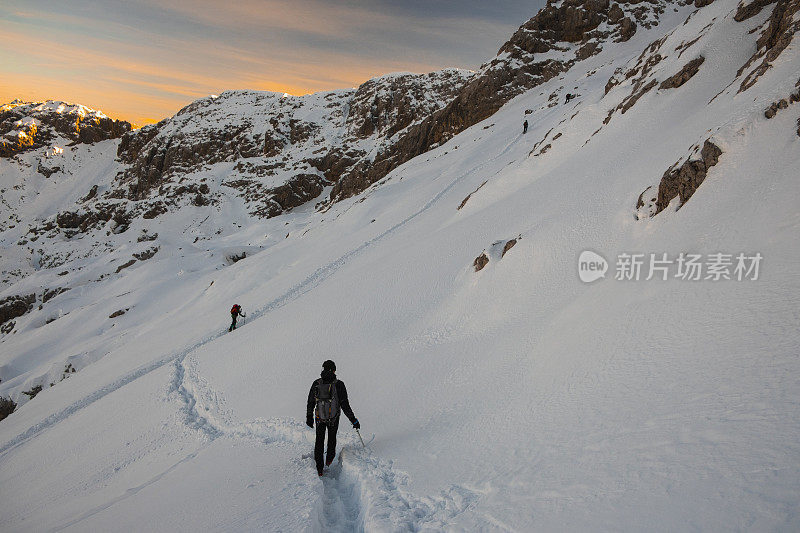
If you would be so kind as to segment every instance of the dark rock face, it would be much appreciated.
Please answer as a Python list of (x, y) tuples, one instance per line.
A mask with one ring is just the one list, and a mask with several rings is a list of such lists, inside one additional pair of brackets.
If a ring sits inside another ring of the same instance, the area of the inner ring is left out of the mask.
[(15, 101), (0, 107), (0, 157), (10, 157), (18, 153), (42, 147), (58, 138), (75, 143), (91, 143), (119, 137), (131, 130), (131, 124), (125, 121), (113, 120), (100, 113), (81, 106), (52, 101), (31, 103), (27, 102)]
[[(554, 42), (580, 42), (588, 32), (597, 28), (603, 21), (608, 19), (609, 0), (589, 0), (587, 1), (578, 1), (558, 2), (550, 1), (538, 14), (523, 25), (524, 33), (517, 32), (500, 50), (500, 54), (510, 51), (512, 47), (516, 46), (528, 51), (541, 53), (549, 51)], [(622, 10), (617, 3), (613, 14), (619, 20), (618, 14)]]
[[(367, 81), (358, 88), (350, 104), (351, 108), (348, 118), (347, 132), (360, 140), (376, 134), (383, 138), (389, 139), (415, 122), (419, 121), (420, 116), (426, 116), (442, 107), (442, 103), (451, 100), (464, 85), (463, 75), (457, 75), (455, 71), (444, 71), (440, 73), (430, 73), (422, 76), (408, 75), (399, 75)], [(439, 101), (431, 100), (429, 88), (435, 86), (435, 96)]]
[(135, 259), (131, 259), (118, 267), (114, 273), (118, 273), (127, 268), (133, 265), (136, 261)]
[(800, 81), (799, 79), (795, 86), (797, 89), (786, 98), (783, 98), (778, 101), (772, 103), (764, 112), (765, 118), (772, 119), (781, 110), (786, 109), (790, 106), (800, 101)]
[(476, 273), (481, 270), (489, 263), (489, 259), (485, 252), (480, 255), (474, 260), (473, 265)]
[(607, 125), (618, 110), (622, 115), (635, 105), (639, 99), (658, 85), (657, 79), (649, 79), (652, 71), (663, 59), (660, 49), (666, 39), (662, 38), (651, 43), (640, 55), (634, 67), (625, 72), (620, 68), (612, 75), (606, 84), (605, 89), (606, 94), (615, 86), (628, 79), (632, 80), (632, 86), (630, 94), (626, 97), (615, 107), (609, 110), (608, 114), (603, 123)]
[(61, 294), (70, 290), (70, 288), (64, 287), (57, 287), (53, 289), (47, 289), (43, 292), (41, 301), (44, 303)]
[(781, 99), (780, 101), (772, 103), (769, 108), (765, 112), (765, 118), (770, 119), (774, 117), (779, 109), (784, 109), (788, 107), (788, 103), (786, 99)]
[(16, 403), (11, 400), (10, 398), (0, 397), (0, 422), (4, 419), (9, 415), (15, 411), (16, 407)]
[[(372, 164), (355, 168), (337, 181), (331, 193), (331, 199), (335, 201), (357, 194), (401, 164), (445, 142), (467, 128), (489, 117), (512, 98), (555, 77), (579, 61), (599, 51), (598, 40), (617, 37), (621, 40), (628, 40), (636, 30), (636, 26), (619, 5), (638, 2), (619, 2), (611, 6), (609, 0), (548, 0), (547, 4), (538, 14), (523, 25), (500, 49), (496, 58), (481, 68), (480, 75), (468, 83), (450, 103), (410, 128), (399, 140), (379, 153)], [(535, 54), (568, 50), (564, 43), (585, 43), (572, 58), (561, 60), (549, 59), (538, 61)], [(602, 32), (597, 29), (605, 20), (614, 25), (612, 31)], [(638, 15), (644, 17), (646, 8), (639, 6)]]
[(91, 229), (96, 228), (104, 224), (110, 220), (114, 220), (115, 224), (114, 233), (120, 233), (126, 230), (130, 223), (132, 214), (126, 211), (126, 206), (120, 202), (113, 203), (99, 202), (95, 202), (88, 208), (82, 208), (77, 211), (66, 211), (58, 213), (55, 217), (55, 226), (63, 230), (72, 230), (65, 232), (69, 234), (84, 233)]
[(620, 33), (619, 42), (623, 42), (627, 41), (635, 34), (636, 30), (636, 25), (629, 17), (625, 17), (622, 21), (620, 25)]
[(8, 297), (0, 300), (0, 323), (22, 316), (31, 310), (36, 299), (35, 293), (23, 296), (17, 295)]
[(624, 16), (624, 12), (618, 4), (614, 3), (609, 10), (608, 15), (608, 21), (613, 24), (619, 23)]
[[(767, 26), (757, 41), (757, 50), (744, 66), (737, 73), (737, 77), (759, 60), (762, 61), (743, 79), (738, 92), (742, 92), (753, 86), (794, 39), (794, 35), (800, 30), (800, 20), (795, 21), (795, 15), (800, 9), (800, 0), (778, 0), (774, 7)], [(755, 15), (765, 6), (775, 1), (761, 1), (757, 0), (740, 8), (735, 18), (738, 21), (745, 20)]]
[(159, 251), (159, 247), (155, 246), (157, 247), (152, 247), (142, 252), (133, 254), (133, 257), (140, 261), (144, 261), (149, 259), (153, 257)]
[(166, 213), (167, 209), (162, 202), (157, 202), (154, 204), (142, 214), (142, 218), (147, 219), (153, 219), (162, 214)]
[(706, 139), (700, 154), (700, 159), (696, 160), (689, 159), (679, 166), (675, 165), (666, 171), (659, 185), (655, 214), (659, 213), (669, 205), (673, 198), (680, 196), (680, 206), (686, 203), (705, 179), (709, 168), (717, 164), (719, 157), (723, 153), (721, 149), (710, 141)]
[(695, 0), (694, 5), (698, 8), (704, 7), (711, 4), (715, 0)]
[(43, 387), (41, 385), (37, 385), (32, 387), (29, 391), (23, 391), (22, 394), (29, 396), (30, 399), (33, 399), (38, 393), (42, 391)]
[(39, 161), (37, 168), (37, 172), (38, 172), (48, 178), (53, 174), (62, 170), (58, 166), (50, 168), (45, 166)]
[(695, 75), (699, 70), (705, 59), (703, 56), (699, 56), (698, 58), (694, 59), (685, 65), (678, 73), (663, 81), (659, 87), (659, 89), (670, 89), (680, 87)]
[(501, 254), (501, 258), (505, 256), (505, 255), (511, 248), (517, 244), (517, 239), (512, 239), (508, 241), (507, 241), (504, 246)]
[(125, 173), (125, 178), (132, 181), (128, 195), (129, 199), (138, 200), (145, 199), (151, 190), (159, 187), (166, 178), (174, 174), (188, 172), (209, 164), (233, 160), (249, 153), (259, 153), (260, 151), (248, 128), (224, 125), (221, 130), (207, 130), (201, 138), (189, 136), (183, 133), (153, 141), (151, 129), (144, 133), (144, 138), (152, 137), (149, 142), (140, 142), (144, 139), (129, 141), (125, 145), (121, 144), (118, 150), (118, 155), (122, 161), (131, 165)]
[(95, 184), (85, 196), (79, 200), (79, 202), (84, 203), (89, 201), (93, 199), (97, 196), (98, 188), (99, 187)]
[(740, 4), (734, 17), (734, 21), (741, 22), (748, 19), (756, 15), (765, 7), (770, 4), (775, 2), (777, 0), (752, 0), (749, 2), (744, 2)]

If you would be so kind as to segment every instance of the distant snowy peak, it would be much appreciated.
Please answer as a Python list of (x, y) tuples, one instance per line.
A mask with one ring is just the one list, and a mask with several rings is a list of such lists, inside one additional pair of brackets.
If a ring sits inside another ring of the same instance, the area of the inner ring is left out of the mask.
[(51, 100), (40, 102), (25, 102), (17, 100), (10, 103), (0, 106), (0, 157), (9, 157), (21, 152), (46, 146), (60, 138), (65, 143), (92, 143), (102, 140), (118, 137), (131, 130), (131, 124), (125, 121), (113, 120), (101, 112), (81, 105)]
[[(395, 141), (404, 131), (451, 101), (476, 73), (455, 68), (424, 74), (398, 73), (369, 80), (357, 88), (296, 96), (260, 91), (229, 91), (195, 101), (170, 118), (129, 133), (123, 137), (118, 152), (121, 161), (128, 166), (111, 195), (138, 200), (152, 198), (156, 187), (159, 195), (180, 179), (183, 190), (195, 193), (200, 184), (211, 180), (212, 189), (222, 186), (246, 199), (252, 215), (271, 217), (318, 197), (325, 186), (338, 182), (341, 177), (369, 165), (378, 152)], [(213, 193), (208, 202), (216, 202)]]

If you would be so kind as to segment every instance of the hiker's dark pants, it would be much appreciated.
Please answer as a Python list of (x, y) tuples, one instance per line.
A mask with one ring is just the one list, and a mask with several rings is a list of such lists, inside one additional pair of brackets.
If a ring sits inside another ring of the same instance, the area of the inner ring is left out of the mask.
[(232, 314), (232, 322), (229, 328), (229, 331), (236, 329), (236, 325), (238, 316), (237, 314)]
[(335, 456), (336, 444), (336, 435), (338, 430), (339, 418), (338, 417), (329, 425), (316, 421), (316, 439), (314, 456), (318, 472), (322, 472), (324, 467), (323, 454), (326, 428), (328, 433), (328, 439), (326, 459), (331, 462)]

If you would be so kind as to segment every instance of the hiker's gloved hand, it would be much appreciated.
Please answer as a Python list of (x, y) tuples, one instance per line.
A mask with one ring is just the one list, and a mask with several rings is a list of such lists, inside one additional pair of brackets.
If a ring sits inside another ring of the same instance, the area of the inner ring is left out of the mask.
[(355, 429), (360, 429), (360, 424), (358, 420), (356, 419), (352, 424)]
[(314, 427), (313, 422), (314, 421), (310, 418), (309, 417), (306, 421), (306, 423), (308, 426), (308, 427), (312, 428)]

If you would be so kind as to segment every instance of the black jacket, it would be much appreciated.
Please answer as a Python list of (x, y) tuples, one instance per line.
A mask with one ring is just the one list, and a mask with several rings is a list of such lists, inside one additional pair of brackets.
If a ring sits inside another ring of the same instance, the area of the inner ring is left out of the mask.
[[(318, 382), (327, 383), (333, 382), (336, 377), (333, 372), (323, 371), (320, 379), (314, 381), (310, 389), (307, 402), (307, 421), (314, 420), (314, 410), (316, 406), (316, 399), (318, 395)], [(341, 410), (347, 417), (352, 424), (357, 420), (350, 406), (345, 385), (341, 380), (336, 380), (336, 391), (337, 397)]]

